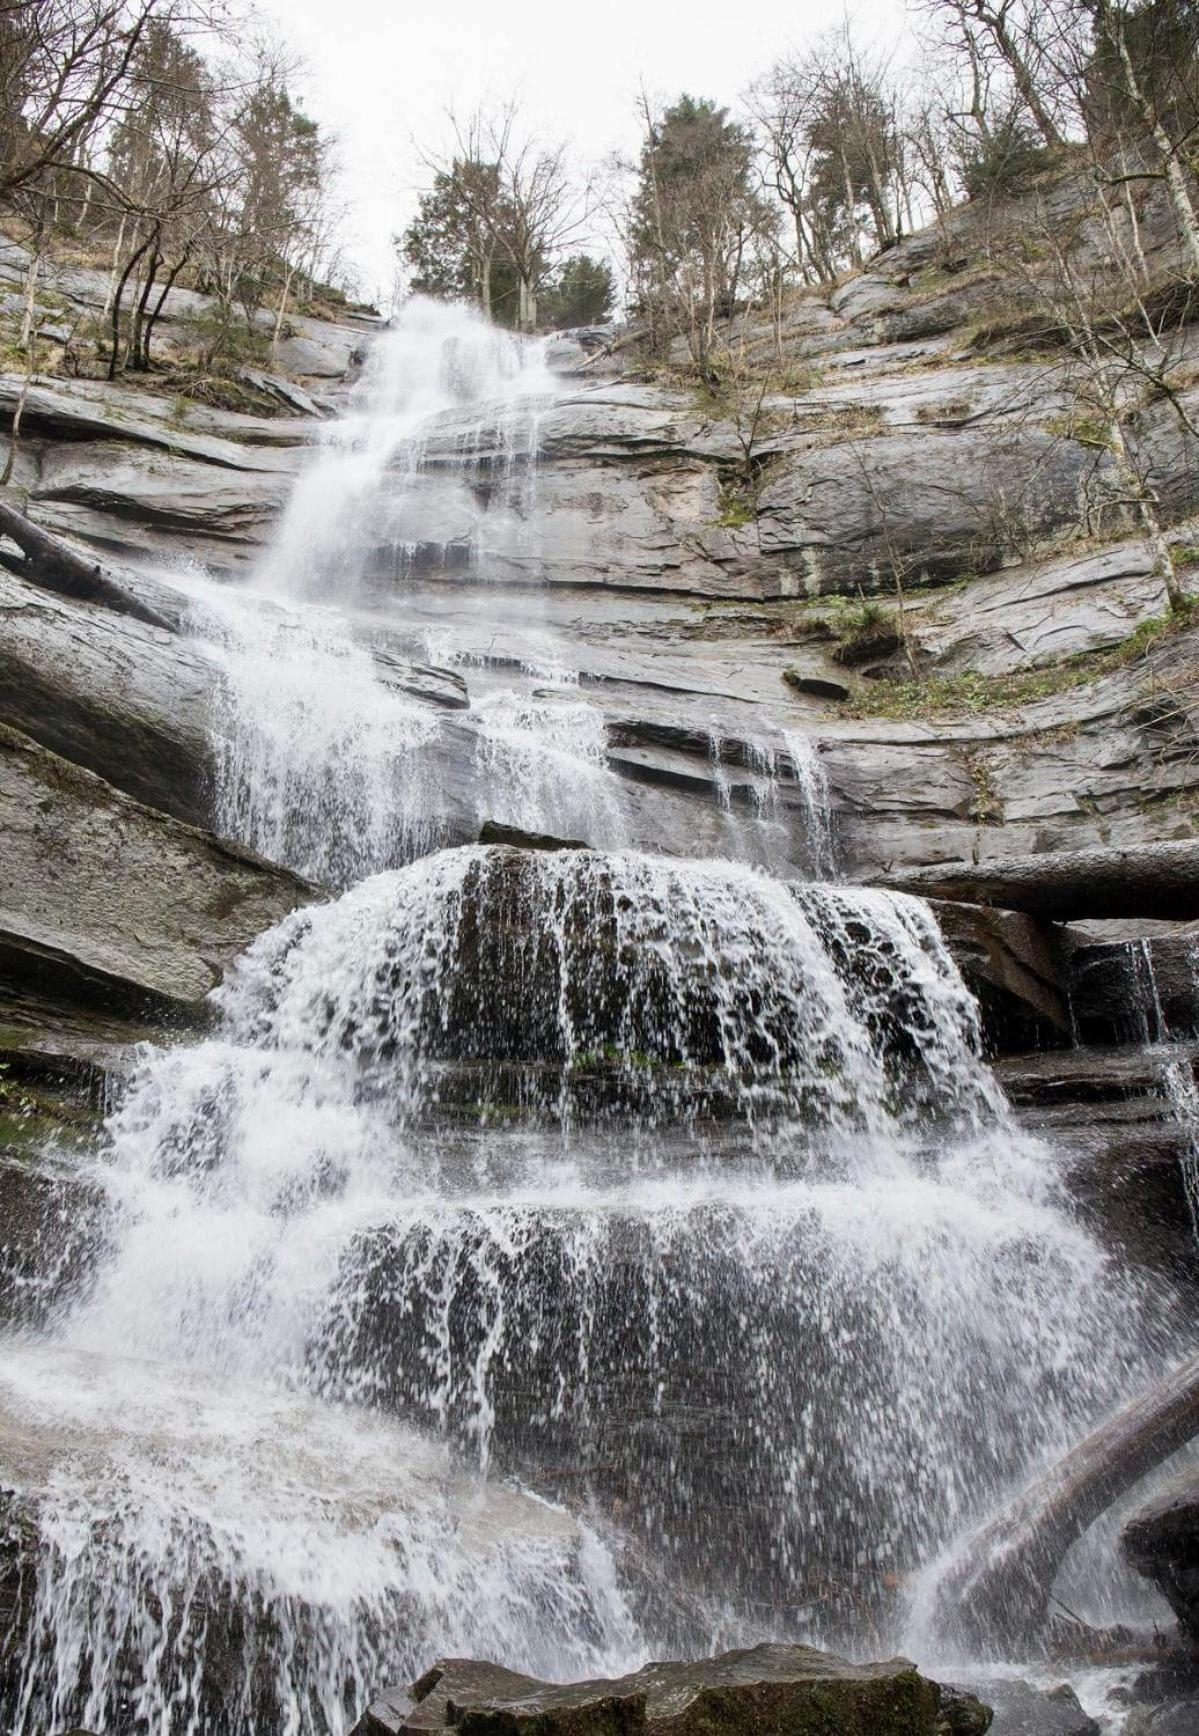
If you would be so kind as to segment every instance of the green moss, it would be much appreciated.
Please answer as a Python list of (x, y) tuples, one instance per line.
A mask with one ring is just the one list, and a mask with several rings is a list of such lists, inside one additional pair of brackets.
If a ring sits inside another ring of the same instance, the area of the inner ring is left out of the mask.
[(721, 508), (717, 523), (721, 528), (732, 529), (740, 528), (755, 521), (756, 507), (750, 491), (746, 486), (733, 484), (721, 487)]
[(1044, 424), (1046, 431), (1060, 438), (1069, 439), (1079, 444), (1096, 450), (1111, 451), (1114, 447), (1109, 427), (1100, 420), (1074, 415), (1047, 418)]

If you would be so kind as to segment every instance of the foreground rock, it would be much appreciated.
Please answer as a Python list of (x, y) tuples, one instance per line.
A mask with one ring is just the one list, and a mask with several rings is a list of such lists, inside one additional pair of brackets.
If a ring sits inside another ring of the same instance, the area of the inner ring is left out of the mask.
[(352, 1736), (391, 1736), (453, 1728), (465, 1736), (629, 1736), (639, 1731), (661, 1736), (716, 1736), (716, 1732), (787, 1732), (787, 1736), (984, 1736), (991, 1714), (978, 1700), (926, 1680), (904, 1658), (862, 1666), (804, 1646), (762, 1645), (695, 1662), (655, 1662), (624, 1678), (559, 1685), (524, 1676), (488, 1662), (441, 1660), (409, 1689), (381, 1694), (357, 1725)]
[(95, 776), (0, 726), (0, 969), (8, 989), (27, 990), (64, 1004), (137, 1017), (195, 1014), (227, 965), (261, 931), (315, 893), (306, 882), (214, 837), (140, 805)]
[(1199, 1472), (1192, 1471), (1179, 1478), (1125, 1526), (1122, 1536), (1124, 1551), (1135, 1568), (1154, 1583), (1174, 1611), (1183, 1630), (1193, 1639), (1199, 1639)]
[(973, 902), (1057, 920), (1146, 918), (1186, 922), (1199, 917), (1199, 840), (1188, 840), (1123, 848), (1060, 851), (983, 863), (949, 863), (892, 874), (882, 882), (892, 888), (927, 897)]

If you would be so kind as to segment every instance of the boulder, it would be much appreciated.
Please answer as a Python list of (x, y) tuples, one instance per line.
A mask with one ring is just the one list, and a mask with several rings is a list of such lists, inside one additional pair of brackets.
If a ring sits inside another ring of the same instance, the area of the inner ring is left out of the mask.
[(791, 1736), (983, 1736), (990, 1722), (989, 1712), (976, 1698), (942, 1690), (903, 1658), (863, 1666), (805, 1646), (768, 1644), (693, 1662), (657, 1662), (621, 1678), (555, 1685), (489, 1663), (455, 1659), (439, 1661), (408, 1690), (388, 1691), (371, 1703), (352, 1736), (406, 1736), (452, 1728), (467, 1736), (684, 1736), (785, 1731)]
[(1137, 1571), (1154, 1583), (1174, 1611), (1182, 1628), (1193, 1639), (1199, 1639), (1199, 1470), (1186, 1471), (1125, 1525), (1122, 1535), (1123, 1550)]
[(0, 735), (0, 971), (8, 985), (31, 988), (48, 999), (124, 1015), (194, 1017), (232, 959), (259, 933), (315, 893), (307, 883), (235, 847), (137, 803), (91, 773), (60, 758), (5, 727)]

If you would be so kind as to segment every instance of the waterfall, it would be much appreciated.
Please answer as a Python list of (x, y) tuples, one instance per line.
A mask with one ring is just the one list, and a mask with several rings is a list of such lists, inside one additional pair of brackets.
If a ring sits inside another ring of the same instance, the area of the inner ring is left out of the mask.
[[(781, 883), (742, 865), (575, 851), (541, 855), (478, 847), (435, 854), (290, 917), (256, 941), (215, 999), (219, 1025), (204, 1041), (150, 1052), (110, 1124), (93, 1176), (110, 1208), (89, 1281), (59, 1308), (49, 1345), (0, 1345), (0, 1403), (28, 1442), (29, 1484), (16, 1477), (18, 1510), (39, 1535), (42, 1565), (21, 1663), (15, 1729), (83, 1718), (103, 1727), (134, 1668), (141, 1712), (151, 1724), (247, 1731), (278, 1701), (282, 1728), (339, 1731), (366, 1687), (447, 1649), (480, 1650), (559, 1677), (623, 1664), (656, 1644), (655, 1609), (629, 1578), (640, 1549), (698, 1600), (712, 1590), (680, 1564), (721, 1560), (723, 1598), (744, 1631), (775, 1631), (755, 1610), (802, 1611), (786, 1627), (846, 1642), (851, 1610), (940, 1547), (977, 1504), (1109, 1402), (1137, 1369), (1138, 1302), (1065, 1208), (1049, 1152), (1019, 1136), (979, 1055), (976, 1011), (924, 905), (901, 896)], [(206, 1727), (231, 1652), (241, 1701)], [(620, 1536), (573, 1515), (581, 1504), (620, 1514)], [(832, 1582), (846, 1589), (844, 1610), (812, 1591)]]
[[(901, 1594), (979, 1515), (1132, 1389), (1163, 1352), (1170, 1303), (1143, 1291), (1070, 1207), (1056, 1151), (1019, 1130), (983, 1058), (977, 1009), (923, 902), (833, 883), (835, 832), (819, 744), (778, 725), (709, 740), (717, 847), (770, 865), (806, 859), (809, 878), (793, 883), (742, 860), (670, 858), (632, 848), (628, 791), (609, 767), (606, 716), (538, 615), (517, 657), (489, 657), (486, 635), (404, 618), (405, 587), (473, 585), (484, 622), (503, 620), (479, 552), (481, 525), (533, 582), (543, 526), (538, 489), (539, 415), (553, 390), (539, 353), (460, 310), (416, 302), (376, 349), (352, 413), (329, 431), (251, 585), (193, 581), (194, 628), (224, 676), (212, 723), (216, 826), (332, 890), (256, 939), (216, 992), (204, 1032), (147, 1049), (73, 1181), (95, 1199), (21, 1329), (0, 1337), (0, 1421), (6, 1441), (6, 1566), (22, 1567), (10, 1630), (0, 1638), (0, 1708), (16, 1736), (74, 1724), (185, 1736), (342, 1736), (374, 1689), (413, 1678), (440, 1652), (474, 1653), (557, 1679), (632, 1668), (653, 1654), (777, 1636), (876, 1652), (910, 1640)], [(405, 659), (470, 673), (457, 710), (434, 710)], [(474, 843), (484, 819), (593, 846), (522, 851)]]
[(390, 686), (372, 657), (337, 618), (310, 607), (304, 614), (250, 607), (240, 597), (209, 595), (203, 605), (208, 641), (218, 656), (224, 679), (213, 724), (215, 755), (215, 830), (323, 884), (347, 885), (386, 864), (409, 860), (430, 848), (434, 840), (431, 748), (439, 734), (438, 714)]
[[(376, 347), (349, 416), (324, 428), (324, 448), (304, 471), (278, 534), (247, 593), (192, 580), (194, 628), (218, 658), (223, 678), (214, 734), (215, 829), (322, 883), (341, 886), (423, 854), (439, 841), (438, 787), (444, 780), (442, 720), (432, 708), (402, 693), (370, 647), (371, 620), (348, 612), (369, 602), (372, 581), (408, 572), (421, 560), (453, 566), (481, 520), (499, 515), (523, 547), (535, 533), (535, 483), (539, 406), (556, 391), (538, 345), (515, 339), (462, 308), (417, 299)], [(533, 831), (618, 843), (625, 833), (616, 778), (607, 768), (604, 714), (583, 698), (556, 642), (531, 643), (522, 683), (479, 694), (466, 719), (477, 739), (474, 826), (488, 819)], [(532, 479), (520, 513), (489, 505), (489, 496), (524, 469)], [(464, 661), (452, 634), (442, 630), (421, 653), (449, 668)]]

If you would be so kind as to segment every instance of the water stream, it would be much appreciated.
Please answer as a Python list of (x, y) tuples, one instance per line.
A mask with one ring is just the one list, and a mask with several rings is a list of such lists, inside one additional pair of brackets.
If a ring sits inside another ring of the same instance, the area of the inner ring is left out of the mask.
[[(364, 416), (346, 421), (309, 472), (249, 594), (196, 586), (196, 624), (228, 677), (214, 732), (219, 826), (340, 892), (261, 935), (214, 998), (214, 1028), (201, 1039), (147, 1050), (83, 1175), (104, 1204), (67, 1281), (49, 1286), (44, 1323), (0, 1340), (0, 1418), (13, 1464), (11, 1522), (38, 1564), (0, 1681), (8, 1727), (23, 1736), (61, 1726), (238, 1736), (265, 1728), (340, 1736), (374, 1687), (410, 1678), (441, 1652), (475, 1653), (556, 1678), (628, 1669), (658, 1651), (740, 1637), (804, 1637), (874, 1653), (905, 1641), (905, 1587), (979, 1513), (1141, 1380), (1167, 1350), (1155, 1305), (1073, 1212), (1052, 1149), (1019, 1132), (981, 1056), (977, 1012), (926, 905), (897, 896), (775, 877), (740, 861), (670, 858), (629, 848), (623, 789), (607, 765), (605, 715), (582, 696), (562, 647), (538, 640), (524, 669), (471, 690), (467, 709), (438, 711), (395, 683), (376, 619), (359, 608), (380, 573), (435, 560), (432, 516), (461, 534), (470, 521), (424, 499), (430, 472), (458, 506), (483, 476), (527, 553), (536, 550), (536, 409), (553, 387), (532, 356), (458, 312), (420, 309), (380, 353)], [(827, 792), (811, 744), (775, 732), (754, 752), (765, 796), (748, 821), (769, 844), (787, 829), (778, 790), (794, 784), (820, 867), (830, 868)], [(472, 844), (438, 847), (448, 765), (463, 776), (460, 812), (603, 846), (534, 854)], [(449, 634), (436, 661), (470, 672)]]

